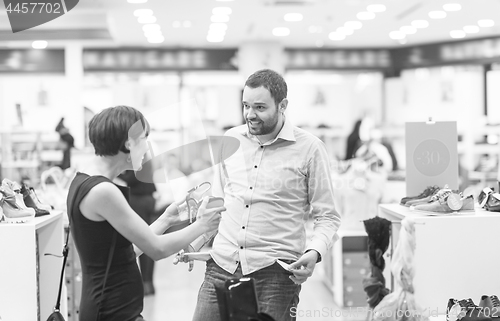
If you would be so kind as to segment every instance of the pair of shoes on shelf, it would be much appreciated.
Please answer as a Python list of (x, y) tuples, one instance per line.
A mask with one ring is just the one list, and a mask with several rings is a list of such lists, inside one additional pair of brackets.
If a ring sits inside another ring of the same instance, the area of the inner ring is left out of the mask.
[(401, 200), (400, 204), (408, 206), (412, 204), (407, 205), (408, 202), (412, 202), (422, 200), (427, 198), (434, 194), (434, 193), (440, 189), (438, 186), (428, 186), (422, 193), (416, 196), (412, 196), (404, 197)]
[(3, 216), (3, 220), (8, 223), (24, 223), (30, 221), (35, 215), (35, 210), (31, 208), (22, 207), (18, 202), (18, 200), (15, 195), (15, 194), (9, 187), (2, 184), (0, 187), (0, 205), (2, 208)]
[(35, 217), (38, 217), (50, 214), (50, 212), (47, 208), (47, 206), (40, 203), (36, 197), (34, 199), (31, 195), (36, 196), (33, 189), (30, 194), (30, 189), (24, 184), (21, 186), (16, 182), (6, 179), (2, 180), (2, 186), (6, 187), (10, 191), (14, 192), (16, 199), (17, 204), (22, 208), (30, 208), (34, 209), (35, 213)]
[(478, 202), (481, 207), (489, 211), (496, 212), (500, 212), (500, 194), (494, 192), (494, 188), (487, 187), (482, 190), (478, 197)]
[(464, 300), (449, 299), (447, 307), (446, 318), (447, 321), (487, 321), (498, 320), (500, 317), (500, 301), (496, 295), (489, 296), (483, 295), (478, 306), (474, 303), (472, 299), (462, 299)]
[(474, 211), (474, 199), (471, 195), (464, 198), (461, 194), (451, 190), (446, 190), (442, 189), (435, 195), (435, 197), (430, 203), (422, 204), (415, 205), (410, 208), (413, 210), (447, 214), (460, 211), (461, 212)]

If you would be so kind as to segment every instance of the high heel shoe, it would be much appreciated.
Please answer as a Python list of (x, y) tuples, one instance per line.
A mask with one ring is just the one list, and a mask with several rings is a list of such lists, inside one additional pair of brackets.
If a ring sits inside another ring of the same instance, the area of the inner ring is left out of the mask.
[(20, 192), (22, 194), (24, 202), (26, 206), (34, 209), (35, 211), (35, 217), (37, 217), (50, 214), (50, 212), (49, 211), (38, 207), (36, 203), (31, 196), (28, 189), (24, 183), (21, 187)]
[(16, 202), (16, 198), (13, 192), (8, 190), (3, 184), (0, 188), (0, 205), (3, 211), (4, 219), (7, 223), (24, 223), (30, 221), (35, 215), (35, 210), (31, 208), (24, 209)]
[(33, 187), (29, 187), (29, 194), (34, 201), (38, 208), (49, 211), (53, 209), (54, 209), (51, 205), (45, 204), (41, 202)]

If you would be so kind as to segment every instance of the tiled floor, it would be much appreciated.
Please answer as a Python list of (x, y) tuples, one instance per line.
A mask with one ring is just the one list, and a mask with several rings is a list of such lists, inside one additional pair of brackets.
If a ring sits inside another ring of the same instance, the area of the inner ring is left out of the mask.
[[(198, 290), (203, 280), (205, 268), (205, 263), (196, 261), (194, 269), (191, 273), (187, 271), (187, 264), (177, 265), (172, 265), (172, 257), (161, 261), (156, 262), (154, 279), (156, 290), (156, 295), (146, 297), (143, 316), (148, 321), (164, 321), (168, 320), (183, 321), (190, 321), (195, 308)], [(332, 294), (321, 281), (318, 271), (303, 285), (300, 297), (300, 302), (297, 311), (297, 321), (318, 321), (335, 320), (364, 321), (365, 317), (361, 315), (357, 318), (346, 318), (338, 317), (342, 311), (334, 304)]]

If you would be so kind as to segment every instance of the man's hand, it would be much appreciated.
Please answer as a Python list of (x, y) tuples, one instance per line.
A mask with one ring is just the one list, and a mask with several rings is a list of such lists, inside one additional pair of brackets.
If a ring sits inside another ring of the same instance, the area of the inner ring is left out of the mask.
[(194, 260), (185, 254), (190, 252), (190, 247), (188, 246), (187, 248), (182, 250), (178, 252), (174, 258), (173, 263), (175, 265), (176, 265), (180, 262), (187, 263), (189, 263), (188, 271), (190, 272), (193, 270), (194, 266)]
[(313, 273), (318, 258), (318, 254), (315, 250), (311, 250), (304, 254), (295, 262), (291, 264), (289, 271), (293, 273), (289, 278), (296, 284), (301, 284), (305, 282)]

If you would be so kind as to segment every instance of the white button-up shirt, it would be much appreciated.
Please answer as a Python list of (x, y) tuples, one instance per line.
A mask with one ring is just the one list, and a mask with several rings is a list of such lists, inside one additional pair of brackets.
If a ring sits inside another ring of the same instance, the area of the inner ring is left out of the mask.
[[(287, 119), (277, 138), (264, 144), (248, 132), (247, 125), (238, 126), (229, 130), (225, 135), (237, 138), (240, 142), (239, 150), (216, 167), (212, 195), (224, 197), (227, 210), (223, 212), (217, 235), (210, 253), (215, 262), (225, 270), (233, 274), (239, 262), (245, 275), (274, 264), (277, 259), (297, 260), (308, 249), (315, 249), (323, 258), (335, 239), (341, 221), (339, 213), (335, 210), (332, 179), (330, 172), (330, 163), (324, 143), (312, 134), (292, 126)], [(313, 237), (307, 245), (305, 224), (310, 214), (314, 219)]]

